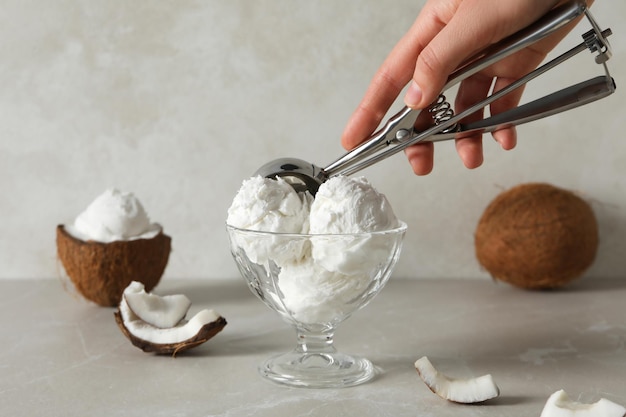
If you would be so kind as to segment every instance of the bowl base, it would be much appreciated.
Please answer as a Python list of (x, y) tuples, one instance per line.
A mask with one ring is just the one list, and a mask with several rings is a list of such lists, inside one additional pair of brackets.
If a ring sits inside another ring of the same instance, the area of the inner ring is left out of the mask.
[(272, 357), (263, 363), (259, 368), (259, 373), (264, 377), (274, 382), (295, 387), (316, 388), (340, 388), (358, 385), (368, 381), (375, 376), (375, 368), (368, 359), (356, 356), (352, 356), (336, 352), (330, 353), (304, 353), (296, 351)]

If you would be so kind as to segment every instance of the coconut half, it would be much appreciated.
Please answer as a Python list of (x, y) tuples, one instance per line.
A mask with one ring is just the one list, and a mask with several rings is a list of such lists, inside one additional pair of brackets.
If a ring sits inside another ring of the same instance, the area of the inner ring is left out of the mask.
[[(133, 310), (127, 301), (127, 296), (146, 294), (142, 284), (133, 281), (125, 291), (118, 311), (114, 314), (117, 323), (123, 333), (128, 337), (132, 344), (146, 352), (175, 355), (179, 352), (195, 347), (209, 340), (223, 329), (228, 322), (213, 310), (205, 309), (198, 312), (191, 319), (187, 320), (181, 317), (181, 311), (183, 316), (187, 313), (187, 297), (174, 296), (165, 301), (159, 296), (150, 294), (149, 302), (136, 302)], [(147, 317), (158, 320), (160, 324), (175, 322), (177, 323), (169, 328), (158, 327), (146, 321), (141, 317)], [(157, 307), (163, 309), (157, 312)]]
[(58, 256), (61, 261), (66, 272), (76, 288), (84, 297), (102, 306), (117, 306), (120, 302), (124, 289), (134, 280), (141, 281), (149, 292), (158, 284), (168, 262), (171, 246), (171, 238), (164, 234), (162, 229), (155, 237), (106, 243), (91, 241), (85, 241), (72, 235), (63, 225), (58, 225), (56, 232), (56, 239)]
[(457, 379), (451, 378), (439, 372), (432, 364), (428, 358), (425, 356), (415, 361), (415, 367), (420, 377), (432, 392), (447, 400), (459, 403), (473, 403), (482, 402), (497, 397), (500, 392), (491, 375), (484, 375), (479, 377), (467, 379)]
[(603, 398), (596, 402), (589, 404), (572, 401), (567, 393), (563, 390), (559, 390), (551, 395), (547, 401), (541, 414), (541, 417), (622, 417), (626, 416), (626, 408), (611, 401)]

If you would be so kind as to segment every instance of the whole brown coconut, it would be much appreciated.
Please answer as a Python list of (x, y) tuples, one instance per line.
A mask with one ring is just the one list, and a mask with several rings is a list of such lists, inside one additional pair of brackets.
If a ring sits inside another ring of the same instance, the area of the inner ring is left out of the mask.
[(132, 280), (142, 282), (145, 286), (146, 291), (150, 291), (158, 284), (167, 264), (171, 247), (171, 238), (162, 232), (150, 239), (140, 239), (107, 243), (91, 241), (84, 241), (73, 236), (67, 232), (63, 225), (57, 226), (56, 240), (58, 255), (68, 275), (78, 291), (86, 298), (102, 306), (118, 306), (124, 290)]
[(494, 278), (525, 289), (550, 289), (560, 287), (581, 276), (594, 261), (598, 245), (598, 228), (596, 219), (590, 205), (572, 192), (544, 183), (530, 183), (517, 186), (498, 195), (485, 210), (477, 226), (475, 237), (475, 250), (478, 261)]

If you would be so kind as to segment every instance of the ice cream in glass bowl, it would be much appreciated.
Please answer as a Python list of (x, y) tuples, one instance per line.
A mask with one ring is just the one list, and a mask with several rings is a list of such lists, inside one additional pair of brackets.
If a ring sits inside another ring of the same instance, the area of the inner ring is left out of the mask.
[(400, 256), (406, 225), (397, 219), (385, 196), (377, 191), (365, 178), (334, 177), (323, 184), (314, 199), (307, 193), (299, 193), (283, 180), (254, 177), (245, 181), (229, 210), (227, 224), (231, 252), (241, 274), (254, 294), (295, 328), (297, 344), (292, 351), (271, 357), (259, 366), (260, 373), (272, 381), (293, 386), (323, 388), (353, 386), (370, 380), (375, 374), (374, 366), (368, 359), (339, 352), (334, 345), (334, 335), (338, 326), (357, 310), (369, 303), (383, 288)]

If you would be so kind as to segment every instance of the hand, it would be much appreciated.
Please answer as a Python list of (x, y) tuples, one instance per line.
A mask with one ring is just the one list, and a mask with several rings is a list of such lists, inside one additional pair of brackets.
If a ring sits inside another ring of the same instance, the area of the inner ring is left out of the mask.
[[(413, 25), (393, 49), (375, 75), (364, 97), (350, 119), (343, 133), (341, 143), (347, 149), (351, 149), (370, 137), (404, 87), (410, 82), (404, 100), (407, 106), (417, 109), (425, 109), (435, 100), (452, 72), (464, 61), (486, 47), (527, 26), (538, 19), (563, 1), (555, 0), (428, 0)], [(572, 23), (554, 34), (468, 78), (460, 84), (455, 103), (455, 111), (458, 113), (487, 97), (492, 87), (496, 91), (506, 86), (537, 67), (548, 54), (576, 24)], [(483, 163), (482, 134), (476, 134), (456, 140), (456, 149), (466, 168), (476, 168)], [(424, 176), (433, 170), (434, 143), (424, 142), (407, 148), (405, 152), (415, 174)], [(519, 103), (524, 88), (519, 88), (489, 106), (492, 115), (516, 107)], [(492, 132), (494, 138), (505, 151), (514, 148), (516, 144), (516, 130), (512, 127)], [(477, 112), (464, 121), (479, 120), (483, 117), (482, 112)]]

